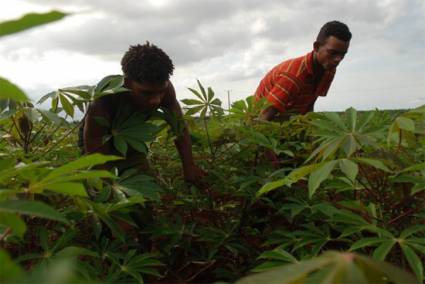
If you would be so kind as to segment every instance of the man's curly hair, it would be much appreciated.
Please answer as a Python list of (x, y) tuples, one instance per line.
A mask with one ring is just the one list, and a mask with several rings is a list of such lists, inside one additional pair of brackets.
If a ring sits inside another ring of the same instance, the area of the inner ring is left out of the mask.
[(162, 83), (168, 80), (173, 73), (174, 66), (168, 55), (161, 49), (154, 45), (147, 42), (147, 44), (130, 46), (129, 50), (124, 55), (121, 61), (122, 70), (125, 77), (140, 83)]
[(347, 25), (341, 22), (337, 21), (330, 21), (332, 22), (327, 22), (320, 30), (319, 32), (316, 40), (321, 43), (325, 43), (326, 39), (331, 36), (333, 36), (343, 41), (347, 42), (351, 40), (352, 35)]

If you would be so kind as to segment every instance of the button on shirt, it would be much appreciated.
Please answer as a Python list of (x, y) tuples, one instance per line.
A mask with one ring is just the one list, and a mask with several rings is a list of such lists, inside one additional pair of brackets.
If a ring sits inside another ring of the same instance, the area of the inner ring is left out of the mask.
[(267, 74), (260, 83), (256, 91), (255, 95), (257, 99), (264, 97), (277, 109), (281, 112), (290, 112), (304, 114), (308, 112), (314, 104), (318, 96), (326, 96), (335, 74), (336, 69), (326, 70), (320, 80), (315, 80), (315, 76), (313, 66), (313, 51), (303, 56), (285, 61), (276, 66), (270, 71)]

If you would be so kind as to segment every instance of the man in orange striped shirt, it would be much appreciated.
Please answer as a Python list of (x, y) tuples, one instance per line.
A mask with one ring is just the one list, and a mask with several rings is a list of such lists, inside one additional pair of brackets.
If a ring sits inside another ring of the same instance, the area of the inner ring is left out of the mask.
[(276, 66), (263, 78), (258, 87), (255, 94), (257, 99), (264, 97), (273, 104), (262, 112), (261, 118), (265, 120), (272, 120), (279, 113), (292, 114), (304, 114), (313, 110), (314, 104), (318, 96), (326, 96), (328, 90), (332, 82), (337, 67), (344, 57), (347, 52), (351, 38), (351, 33), (345, 24), (337, 21), (333, 21), (325, 24), (321, 29), (313, 46), (313, 51), (310, 52), (303, 56), (285, 61)]

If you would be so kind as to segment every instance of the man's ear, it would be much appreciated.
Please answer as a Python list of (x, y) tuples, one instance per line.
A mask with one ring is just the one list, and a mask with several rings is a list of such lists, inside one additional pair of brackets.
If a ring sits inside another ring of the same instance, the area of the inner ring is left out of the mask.
[(124, 87), (130, 87), (131, 83), (131, 79), (127, 78), (129, 77), (124, 77)]
[(318, 41), (315, 41), (313, 44), (313, 50), (316, 52), (318, 52), (319, 49), (322, 44)]

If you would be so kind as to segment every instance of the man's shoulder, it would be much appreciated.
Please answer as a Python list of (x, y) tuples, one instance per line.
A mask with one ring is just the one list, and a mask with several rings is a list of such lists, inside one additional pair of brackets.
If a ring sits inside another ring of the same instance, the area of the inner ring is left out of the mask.
[(166, 107), (167, 107), (173, 104), (176, 99), (176, 96), (174, 87), (171, 81), (169, 79), (168, 84), (163, 97), (161, 101), (161, 106)]
[(288, 59), (283, 61), (274, 68), (274, 71), (280, 73), (284, 73), (287, 75), (293, 76), (295, 77), (299, 76), (299, 72), (303, 65), (305, 65), (308, 54)]

